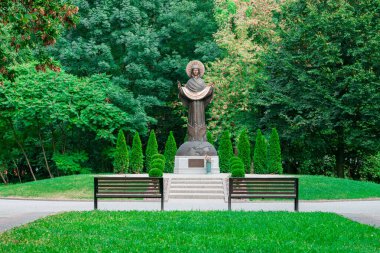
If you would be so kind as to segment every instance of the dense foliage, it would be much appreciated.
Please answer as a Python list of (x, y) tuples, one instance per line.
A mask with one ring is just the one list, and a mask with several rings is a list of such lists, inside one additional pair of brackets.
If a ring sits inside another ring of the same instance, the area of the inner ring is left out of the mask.
[[(0, 0), (0, 139), (0, 180), (20, 182), (61, 175), (94, 172), (112, 172), (112, 167), (125, 167), (120, 156), (115, 149), (119, 130), (125, 134), (125, 147), (138, 146), (140, 151), (130, 150), (128, 159), (135, 164), (135, 172), (143, 172), (143, 148), (146, 154), (145, 168), (149, 170), (152, 157), (160, 151), (166, 158), (155, 164), (166, 172), (172, 172), (176, 147), (174, 136), (179, 140), (186, 140), (186, 111), (178, 100), (177, 79), (183, 83), (188, 79), (184, 69), (190, 59), (202, 60), (206, 66), (205, 82), (214, 85), (214, 97), (206, 112), (208, 142), (218, 146), (221, 172), (231, 172), (230, 160), (234, 152), (231, 139), (236, 140), (236, 154), (242, 158), (245, 169), (249, 173), (250, 160), (253, 155), (255, 173), (288, 173), (321, 174), (379, 182), (380, 118), (380, 33), (380, 0), (328, 0), (324, 1), (300, 0), (291, 1), (263, 0), (100, 0), (18, 1)], [(135, 132), (142, 134), (140, 144), (133, 145)]]
[(198, 59), (206, 62), (215, 59), (219, 54), (219, 50), (212, 37), (217, 28), (213, 15), (213, 0), (141, 0), (137, 1), (123, 0), (74, 0), (79, 8), (80, 19), (76, 29), (69, 30), (58, 42), (53, 51), (56, 59), (60, 61), (67, 72), (80, 76), (87, 76), (97, 73), (106, 73), (112, 76), (112, 81), (124, 89), (131, 91), (144, 107), (148, 114), (146, 121), (154, 125), (160, 143), (164, 143), (168, 128), (184, 137), (185, 129), (181, 126), (185, 123), (181, 117), (185, 115), (177, 97), (177, 79), (183, 82), (188, 79), (184, 70), (189, 60)]
[(130, 110), (128, 114), (107, 100), (108, 94), (114, 91), (114, 86), (105, 75), (97, 75), (87, 78), (79, 78), (63, 72), (59, 73), (47, 70), (46, 72), (37, 72), (31, 64), (16, 67), (17, 77), (14, 82), (6, 81), (0, 88), (0, 132), (2, 140), (0, 144), (0, 158), (2, 166), (10, 174), (24, 175), (27, 179), (36, 179), (36, 173), (41, 177), (59, 175), (61, 171), (66, 173), (64, 168), (56, 167), (59, 155), (56, 155), (55, 165), (52, 161), (53, 154), (72, 156), (77, 153), (82, 153), (89, 157), (87, 165), (96, 171), (105, 165), (111, 169), (109, 156), (104, 151), (112, 147), (115, 140), (114, 133), (119, 129), (130, 131), (140, 127), (135, 118), (138, 114), (140, 104), (130, 96), (128, 100)]
[(355, 1), (336, 0), (318, 1), (301, 0), (299, 1), (288, 1), (283, 5), (278, 24), (278, 33), (280, 40), (273, 44), (265, 60), (267, 67), (268, 79), (256, 87), (256, 93), (253, 97), (253, 106), (257, 108), (256, 116), (259, 120), (259, 127), (264, 128), (276, 126), (284, 143), (284, 150), (288, 171), (295, 171), (306, 162), (315, 167), (323, 166), (326, 160), (331, 160), (335, 165), (334, 174), (340, 177), (347, 175), (353, 178), (359, 178), (365, 156), (379, 152), (380, 118), (380, 64), (380, 33), (379, 0)]
[(35, 56), (40, 61), (35, 67), (39, 70), (44, 70), (48, 68), (59, 72), (59, 67), (55, 65), (51, 58), (41, 52), (44, 47), (55, 44), (57, 39), (65, 28), (76, 27), (78, 7), (71, 4), (70, 1), (41, 1), (35, 0), (25, 1), (3, 0), (0, 3), (0, 84), (3, 78), (14, 80), (16, 72), (11, 68), (15, 65), (15, 60), (19, 58), (21, 52), (25, 49), (37, 49)]

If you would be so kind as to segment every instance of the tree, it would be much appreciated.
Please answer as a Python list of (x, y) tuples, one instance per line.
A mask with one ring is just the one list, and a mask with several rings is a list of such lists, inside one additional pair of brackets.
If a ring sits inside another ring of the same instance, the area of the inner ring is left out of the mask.
[(219, 157), (220, 171), (224, 173), (230, 172), (229, 171), (229, 163), (230, 159), (233, 155), (233, 151), (231, 139), (230, 134), (228, 130), (227, 130), (222, 133), (219, 143), (219, 147), (218, 152)]
[(164, 153), (165, 159), (165, 167), (164, 171), (168, 173), (172, 173), (174, 170), (174, 163), (175, 157), (177, 150), (176, 142), (172, 131), (170, 131), (170, 133), (166, 142), (165, 147)]
[(147, 145), (145, 155), (146, 159), (145, 161), (146, 165), (146, 169), (148, 172), (151, 168), (150, 165), (151, 159), (153, 155), (158, 154), (158, 146), (156, 136), (154, 130), (151, 130), (150, 133)]
[(287, 144), (282, 146), (286, 159), (285, 164), (290, 164), (290, 169), (299, 167), (302, 162), (308, 160), (322, 165), (325, 157), (332, 157), (335, 161), (335, 174), (340, 177), (344, 177), (346, 173), (355, 178), (359, 178), (358, 168), (363, 164), (364, 156), (375, 154), (380, 148), (380, 143), (375, 136), (380, 136), (380, 102), (380, 65), (380, 53), (378, 49), (380, 45), (380, 18), (379, 14), (380, 0), (356, 1), (333, 0), (321, 1), (304, 1), (289, 1), (283, 6), (282, 15), (278, 15), (278, 32), (280, 39), (274, 43), (265, 60), (267, 67), (267, 80), (256, 87), (256, 92), (252, 96), (253, 107), (257, 108), (256, 115), (259, 119), (259, 127), (266, 128), (273, 125), (281, 129), (282, 140)]
[(259, 174), (264, 174), (268, 172), (267, 169), (267, 147), (266, 143), (265, 138), (262, 134), (261, 130), (259, 129), (258, 128), (257, 133), (256, 140), (254, 148), (254, 173)]
[(280, 142), (278, 134), (276, 128), (272, 128), (269, 144), (268, 151), (268, 169), (269, 173), (275, 173), (282, 174), (283, 170), (282, 166), (281, 151)]
[[(86, 78), (78, 78), (63, 71), (58, 73), (48, 70), (44, 72), (37, 72), (31, 62), (30, 64), (20, 65), (14, 68), (17, 73), (14, 83), (6, 79), (0, 89), (0, 137), (9, 147), (5, 148), (0, 147), (0, 157), (4, 157), (5, 164), (15, 164), (22, 172), (26, 168), (25, 181), (39, 177), (43, 178), (52, 174), (58, 175), (57, 163), (52, 163), (54, 154), (68, 154), (75, 160), (75, 154), (84, 153), (89, 158), (86, 165), (91, 167), (96, 172), (105, 171), (110, 172), (105, 168), (110, 168), (112, 160), (105, 156), (106, 151), (111, 149), (116, 141), (115, 132), (118, 128), (128, 131), (140, 130), (141, 125), (135, 121), (139, 117), (141, 107), (131, 94), (123, 96), (124, 102), (128, 104), (129, 114), (123, 111), (110, 100), (108, 94), (117, 90), (106, 75), (96, 75)], [(16, 151), (8, 155), (9, 149)], [(37, 171), (35, 167), (44, 168)], [(36, 142), (39, 148), (36, 150)]]
[(243, 161), (244, 167), (246, 173), (250, 173), (251, 167), (251, 161), (250, 152), (251, 154), (250, 147), (250, 143), (248, 137), (246, 128), (245, 130), (244, 128), (240, 135), (238, 141), (238, 157)]
[(273, 12), (279, 9), (279, 1), (273, 0), (251, 0), (239, 1), (228, 0), (224, 1), (215, 1), (214, 13), (218, 26), (218, 30), (214, 35), (216, 42), (223, 52), (222, 56), (208, 65), (208, 71), (205, 79), (207, 83), (211, 83), (215, 85), (215, 93), (214, 98), (208, 109), (210, 116), (209, 128), (213, 130), (213, 134), (217, 136), (224, 130), (229, 130), (234, 136), (245, 128), (251, 129), (255, 122), (251, 112), (254, 107), (250, 106), (249, 95), (255, 92), (255, 86), (263, 73), (264, 66), (262, 59), (262, 55), (266, 52), (268, 47), (277, 37), (274, 31), (275, 28)]
[(140, 133), (136, 132), (133, 138), (132, 151), (131, 150), (130, 168), (131, 172), (135, 173), (139, 173), (142, 172), (144, 162), (143, 161), (143, 156), (142, 145), (139, 134)]
[(177, 81), (187, 79), (184, 69), (190, 59), (198, 59), (208, 62), (219, 56), (219, 50), (212, 37), (217, 27), (212, 11), (213, 5), (213, 0), (141, 0), (137, 1), (117, 0), (79, 0), (78, 5), (81, 18), (75, 30), (68, 31), (52, 50), (55, 59), (59, 60), (67, 72), (81, 76), (87, 76), (97, 73), (104, 73), (112, 75), (112, 81), (119, 86), (133, 93), (134, 97), (143, 105), (147, 113), (145, 122), (155, 126), (156, 132), (160, 144), (164, 142), (167, 129), (175, 129), (181, 136), (185, 135), (183, 112), (172, 108), (179, 108)]
[(116, 146), (114, 161), (114, 172), (117, 173), (124, 173), (128, 172), (129, 162), (129, 156), (125, 138), (124, 134), (122, 130), (119, 130), (118, 135)]
[[(77, 20), (78, 7), (71, 4), (70, 1), (24, 1), (2, 0), (0, 4), (0, 60), (0, 83), (2, 78), (11, 79), (15, 79), (15, 73), (11, 68), (14, 64), (14, 60), (22, 49), (40, 49), (46, 46), (53, 45), (65, 28), (75, 27)], [(46, 67), (59, 72), (59, 67), (55, 66), (52, 60), (44, 54), (40, 53), (36, 55), (39, 62), (36, 66), (36, 69), (45, 71)]]

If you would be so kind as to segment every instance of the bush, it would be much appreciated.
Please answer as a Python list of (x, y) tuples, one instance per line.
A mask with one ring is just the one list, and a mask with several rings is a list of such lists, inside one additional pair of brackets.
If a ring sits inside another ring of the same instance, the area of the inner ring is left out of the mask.
[(162, 170), (163, 172), (165, 167), (165, 162), (163, 160), (159, 159), (154, 159), (156, 160), (151, 161), (151, 168), (158, 168)]
[(142, 172), (143, 166), (143, 157), (142, 146), (139, 134), (136, 132), (133, 139), (132, 149), (131, 153), (130, 166), (132, 172), (134, 173), (138, 173)]
[(231, 167), (231, 172), (234, 170), (239, 169), (243, 169), (244, 171), (244, 165), (243, 165), (239, 163), (235, 164), (234, 163)]
[(231, 177), (245, 177), (245, 172), (243, 168), (241, 169), (236, 169), (232, 171)]
[(368, 157), (364, 163), (363, 169), (360, 171), (360, 175), (362, 180), (367, 180), (372, 181), (378, 183), (380, 183), (380, 153), (379, 151), (376, 155)]
[(218, 152), (219, 156), (220, 165), (220, 169), (222, 173), (229, 172), (229, 161), (232, 156), (233, 158), (233, 151), (232, 144), (229, 131), (224, 131), (220, 139)]
[(118, 135), (115, 152), (114, 155), (114, 163), (113, 161), (114, 169), (114, 173), (128, 173), (129, 161), (129, 155), (128, 151), (124, 134), (122, 130), (119, 130)]
[(233, 165), (238, 164), (242, 166), (243, 169), (244, 167), (243, 161), (238, 157), (234, 156), (230, 158), (229, 163), (229, 171), (232, 172), (232, 169)]
[(251, 168), (250, 143), (248, 138), (247, 131), (245, 128), (241, 133), (238, 140), (238, 157), (243, 161), (244, 167), (246, 173), (250, 173)]
[(161, 154), (156, 154), (151, 157), (151, 161), (158, 160), (156, 159), (161, 160), (165, 162), (165, 156)]
[(149, 172), (149, 177), (162, 177), (163, 175), (163, 174), (162, 170), (161, 170), (157, 168), (152, 167), (152, 168)]
[(78, 174), (87, 174), (91, 171), (89, 170), (91, 169), (82, 167), (81, 164), (82, 164), (88, 160), (88, 156), (85, 152), (81, 151), (82, 152), (70, 153), (61, 154), (56, 152), (53, 156), (53, 160), (60, 171), (67, 175)]
[(146, 159), (145, 163), (146, 167), (146, 170), (149, 171), (150, 169), (150, 163), (152, 160), (154, 155), (157, 154), (158, 154), (158, 146), (156, 136), (154, 131), (152, 130), (151, 130), (148, 141), (145, 154)]
[(165, 167), (164, 171), (170, 173), (172, 173), (174, 169), (174, 165), (175, 155), (177, 151), (177, 148), (175, 139), (172, 131), (171, 130), (165, 145), (165, 149), (164, 153), (165, 159)]

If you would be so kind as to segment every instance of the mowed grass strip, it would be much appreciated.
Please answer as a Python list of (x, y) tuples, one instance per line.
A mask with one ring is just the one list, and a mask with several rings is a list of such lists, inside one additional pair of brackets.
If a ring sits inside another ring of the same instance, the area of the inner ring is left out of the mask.
[(70, 212), (48, 217), (9, 231), (0, 235), (0, 252), (377, 252), (380, 248), (380, 230), (369, 226), (360, 224), (344, 218), (335, 214), (325, 213), (252, 212), (117, 212), (94, 211), (90, 212)]
[[(20, 184), (0, 185), (0, 197), (15, 197), (26, 198), (49, 199), (93, 199), (93, 177), (97, 175), (90, 174), (85, 175), (78, 175), (59, 177), (51, 179), (39, 180), (35, 182), (31, 182)], [(317, 200), (324, 199), (328, 200), (341, 199), (353, 199), (380, 198), (380, 184), (343, 179), (321, 176), (297, 175), (300, 179), (300, 187), (299, 191), (301, 200)]]

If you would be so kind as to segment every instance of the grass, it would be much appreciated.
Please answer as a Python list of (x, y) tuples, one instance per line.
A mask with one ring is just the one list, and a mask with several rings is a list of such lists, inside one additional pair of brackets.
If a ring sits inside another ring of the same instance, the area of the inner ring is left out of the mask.
[[(39, 180), (35, 182), (30, 182), (22, 184), (6, 185), (0, 185), (0, 197), (7, 197), (37, 198), (44, 199), (93, 199), (93, 179), (94, 175), (75, 175), (73, 176), (68, 176), (51, 179)], [(380, 184), (343, 179), (334, 178), (322, 176), (303, 176), (299, 176), (300, 180), (300, 200), (339, 199), (380, 198)]]
[(0, 235), (0, 252), (378, 252), (380, 245), (380, 230), (372, 227), (351, 221), (335, 214), (325, 213), (252, 212), (115, 212), (93, 211), (91, 212), (70, 212), (48, 217), (6, 232)]

